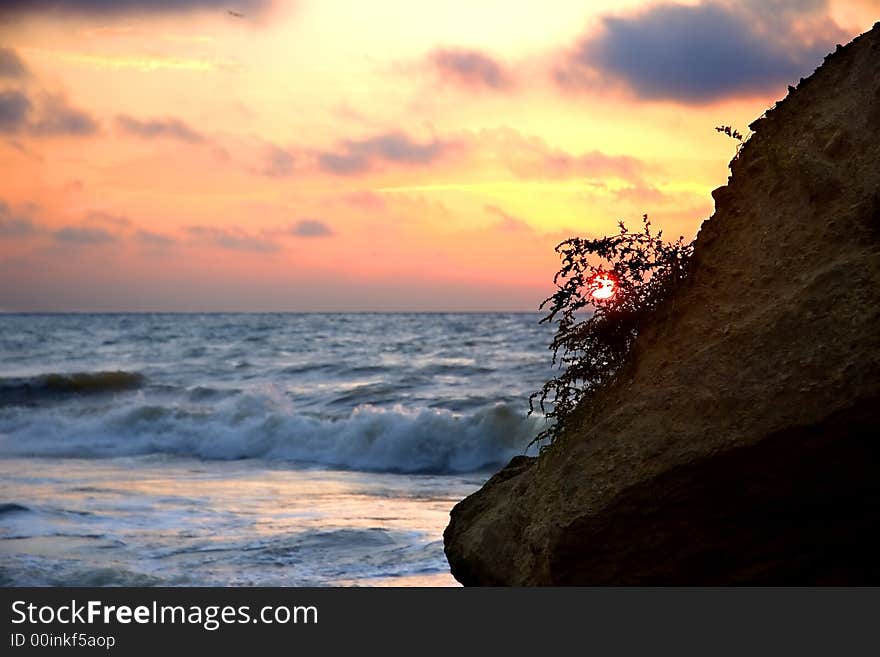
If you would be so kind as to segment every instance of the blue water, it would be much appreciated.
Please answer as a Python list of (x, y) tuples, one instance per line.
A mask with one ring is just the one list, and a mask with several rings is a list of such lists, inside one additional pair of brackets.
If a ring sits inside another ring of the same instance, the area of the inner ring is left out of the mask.
[(528, 397), (552, 372), (549, 362), (550, 327), (538, 324), (538, 314), (160, 314), (152, 315), (0, 315), (0, 584), (320, 585), (450, 584), (441, 538), (451, 505), (478, 487), (490, 473), (523, 450), (542, 425), (540, 417), (527, 417)]

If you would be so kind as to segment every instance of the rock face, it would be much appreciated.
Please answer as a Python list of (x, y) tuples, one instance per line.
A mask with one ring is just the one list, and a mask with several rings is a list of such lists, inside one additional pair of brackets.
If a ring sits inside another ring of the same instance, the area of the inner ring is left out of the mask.
[(518, 457), (454, 509), (443, 539), (453, 575), (466, 585), (593, 585), (880, 584), (880, 310), (880, 22), (872, 30), (826, 58), (824, 65), (751, 126), (754, 133), (731, 164), (730, 184), (714, 191), (716, 213), (702, 225), (696, 244), (691, 275), (639, 337), (626, 368), (580, 416), (579, 425), (536, 459)]

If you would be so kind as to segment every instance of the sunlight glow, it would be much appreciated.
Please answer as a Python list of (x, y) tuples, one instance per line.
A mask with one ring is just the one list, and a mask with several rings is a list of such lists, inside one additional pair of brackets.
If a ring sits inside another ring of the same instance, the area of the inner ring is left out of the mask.
[(591, 295), (593, 299), (600, 300), (607, 300), (614, 296), (616, 291), (616, 287), (614, 279), (608, 275), (603, 274), (595, 276), (592, 282), (592, 290)]

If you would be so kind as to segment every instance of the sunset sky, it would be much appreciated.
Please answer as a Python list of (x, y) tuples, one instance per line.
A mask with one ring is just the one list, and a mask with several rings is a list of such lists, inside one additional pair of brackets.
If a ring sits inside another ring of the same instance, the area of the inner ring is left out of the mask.
[(621, 218), (635, 225), (644, 212), (670, 237), (692, 237), (712, 211), (711, 190), (725, 183), (735, 143), (713, 129), (723, 123), (742, 129), (820, 63), (825, 53), (868, 28), (880, 15), (878, 1), (760, 0), (703, 2), (447, 0), (443, 2), (324, 0), (2, 0), (0, 15), (0, 311), (404, 310), (533, 310), (551, 291), (558, 260), (552, 248), (568, 235), (606, 235)]

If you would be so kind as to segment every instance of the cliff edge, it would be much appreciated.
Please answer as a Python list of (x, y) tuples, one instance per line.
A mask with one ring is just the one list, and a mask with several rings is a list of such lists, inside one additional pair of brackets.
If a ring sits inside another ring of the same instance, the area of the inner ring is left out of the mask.
[(466, 585), (615, 585), (880, 584), (880, 324), (880, 23), (830, 56), (818, 70), (750, 126), (754, 133), (731, 164), (729, 184), (713, 191), (717, 211), (702, 226), (695, 244), (691, 275), (639, 336), (625, 369), (582, 413), (577, 426), (536, 459), (519, 457), (453, 509), (443, 540), (453, 575)]

